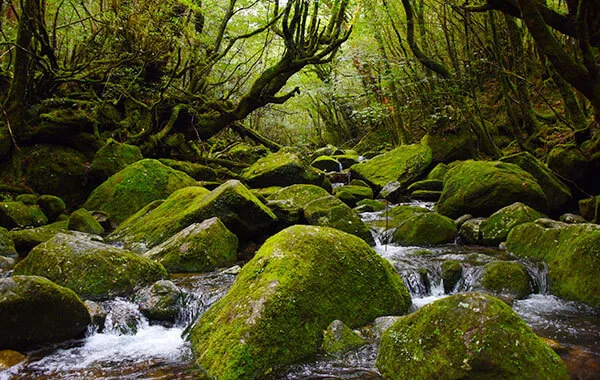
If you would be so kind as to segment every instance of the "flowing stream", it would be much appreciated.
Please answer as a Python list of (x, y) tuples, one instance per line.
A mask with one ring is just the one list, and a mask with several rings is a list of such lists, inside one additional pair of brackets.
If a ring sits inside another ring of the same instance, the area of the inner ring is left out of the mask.
[[(203, 376), (194, 365), (189, 344), (185, 341), (186, 329), (201, 313), (225, 294), (235, 279), (235, 275), (223, 271), (197, 275), (179, 276), (171, 280), (186, 294), (176, 323), (170, 326), (153, 325), (140, 313), (136, 305), (125, 299), (108, 300), (102, 305), (109, 311), (102, 331), (90, 330), (85, 338), (46, 346), (27, 352), (28, 361), (0, 373), (0, 380), (11, 379), (193, 379)], [(569, 353), (563, 355), (572, 375), (590, 379), (600, 377), (600, 311), (575, 302), (562, 300), (548, 293), (545, 267), (537, 263), (523, 262), (534, 282), (535, 293), (524, 299), (514, 301), (513, 308), (540, 336), (552, 339), (569, 348)], [(514, 260), (503, 250), (452, 244), (427, 248), (426, 252), (422, 247), (402, 247), (381, 243), (387, 241), (386, 234), (375, 230), (378, 244), (373, 248), (383, 257), (390, 261), (398, 271), (411, 293), (414, 310), (448, 295), (444, 290), (441, 267), (445, 260), (458, 260), (463, 266), (463, 276), (449, 293), (477, 291), (483, 265), (496, 260)], [(297, 379), (307, 378), (376, 379), (380, 377), (374, 366), (377, 353), (377, 340), (373, 329), (366, 328), (361, 331), (372, 343), (338, 358), (319, 357), (307, 364), (292, 366), (273, 376), (274, 378)], [(381, 213), (364, 213), (363, 220), (382, 218)]]

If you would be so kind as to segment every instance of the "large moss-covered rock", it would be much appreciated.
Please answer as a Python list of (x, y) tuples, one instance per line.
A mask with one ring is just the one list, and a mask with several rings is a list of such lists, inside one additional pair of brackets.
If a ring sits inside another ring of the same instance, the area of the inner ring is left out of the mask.
[(29, 251), (39, 244), (49, 240), (57, 234), (61, 232), (66, 232), (68, 221), (64, 220), (39, 227), (15, 230), (10, 231), (10, 236), (14, 243), (16, 249), (20, 256), (25, 257), (29, 252)]
[(320, 185), (323, 181), (324, 175), (318, 173), (304, 163), (299, 154), (281, 151), (269, 155), (260, 159), (251, 166), (242, 172), (242, 178), (250, 187), (259, 188), (273, 186), (289, 186), (295, 184), (313, 184)]
[(202, 187), (190, 187), (178, 190), (163, 202), (150, 210), (142, 210), (123, 223), (109, 236), (109, 240), (121, 242), (128, 248), (139, 252), (143, 252), (161, 243), (193, 223), (200, 223), (206, 219), (218, 217), (228, 229), (240, 238), (250, 238), (263, 235), (277, 218), (273, 212), (267, 207), (248, 189), (237, 180), (230, 180), (210, 192)]
[(371, 187), (377, 190), (381, 190), (387, 183), (397, 181), (404, 189), (429, 171), (432, 161), (432, 153), (430, 148), (426, 146), (418, 144), (404, 145), (384, 154), (377, 156), (370, 160), (353, 165), (350, 169), (351, 177), (361, 179), (368, 183)]
[(392, 235), (394, 243), (405, 246), (411, 246), (434, 245), (454, 242), (456, 236), (457, 230), (456, 226), (453, 220), (440, 214), (433, 212), (418, 213), (398, 225)]
[(45, 278), (36, 276), (15, 276), (0, 279), (0, 348), (19, 348), (40, 343), (61, 341), (75, 337), (83, 332), (91, 321), (90, 316), (86, 308), (73, 291), (58, 285)]
[(153, 159), (144, 159), (129, 166), (113, 175), (94, 190), (83, 207), (89, 210), (101, 210), (109, 213), (116, 223), (120, 223), (152, 201), (166, 198), (176, 190), (186, 187), (198, 185), (196, 181), (184, 173), (170, 168)]
[(566, 368), (558, 355), (537, 337), (521, 318), (505, 303), (491, 296), (474, 293), (467, 293), (448, 297), (425, 306), (413, 314), (401, 318), (389, 329), (383, 335), (376, 365), (386, 379), (456, 379), (461, 378), (484, 379), (506, 379), (510, 378), (531, 379), (543, 378), (552, 379), (569, 379)]
[(369, 229), (365, 224), (352, 209), (340, 200), (332, 196), (327, 196), (315, 200), (306, 205), (304, 212), (304, 216), (309, 224), (320, 226), (332, 227), (359, 237), (371, 245), (375, 244), (374, 240)]
[(120, 171), (126, 167), (144, 158), (139, 147), (118, 142), (110, 138), (109, 138), (105, 145), (98, 150), (95, 155), (90, 167), (90, 175), (97, 183), (102, 182), (114, 174)]
[(439, 163), (430, 171), (426, 178), (428, 180), (438, 180), (443, 181), (446, 174), (448, 170), (448, 166), (447, 165), (443, 163)]
[(341, 163), (336, 159), (332, 157), (328, 156), (319, 156), (311, 162), (311, 166), (318, 169), (322, 170), (326, 172), (337, 172), (341, 171), (342, 167)]
[(466, 160), (474, 157), (473, 145), (472, 141), (473, 137), (469, 129), (465, 126), (454, 131), (442, 131), (435, 133), (428, 133), (422, 138), (421, 142), (422, 144), (431, 148), (433, 161), (436, 162), (449, 163), (458, 160)]
[(18, 263), (14, 270), (14, 275), (36, 275), (43, 276), (62, 286), (72, 289), (82, 298), (97, 299), (104, 299), (129, 293), (137, 287), (146, 285), (167, 276), (167, 272), (161, 265), (151, 260), (139, 256), (129, 251), (121, 249), (77, 235), (71, 235), (60, 233), (49, 240), (35, 247), (24, 260)]
[(535, 179), (528, 173), (516, 165), (510, 163), (477, 161), (468, 160), (457, 164), (449, 170), (445, 177), (442, 195), (436, 207), (438, 212), (452, 218), (456, 218), (464, 214), (471, 214), (475, 216), (488, 216), (498, 210), (515, 202), (521, 202), (541, 212), (547, 212), (546, 198), (541, 188)]
[(202, 164), (183, 161), (179, 161), (175, 160), (162, 158), (158, 160), (165, 165), (177, 170), (181, 171), (187, 174), (193, 178), (199, 181), (213, 181), (217, 179), (217, 174), (216, 170)]
[(548, 209), (549, 213), (560, 213), (572, 197), (570, 189), (552, 173), (545, 164), (540, 161), (528, 152), (522, 152), (501, 158), (500, 161), (516, 164), (524, 170), (531, 174), (536, 180), (542, 189), (547, 199)]
[(589, 173), (590, 167), (588, 159), (580, 148), (574, 145), (566, 144), (564, 145), (558, 145), (554, 146), (547, 156), (547, 164), (550, 169), (562, 177), (579, 184), (585, 184), (591, 173)]
[(520, 202), (516, 202), (497, 211), (481, 224), (480, 229), (483, 244), (489, 246), (498, 246), (501, 242), (505, 241), (511, 229), (520, 224), (536, 221), (536, 219), (545, 218), (545, 215)]
[(267, 200), (286, 200), (291, 202), (300, 208), (304, 209), (306, 205), (316, 199), (331, 195), (326, 190), (318, 186), (306, 184), (298, 184), (283, 188), (270, 196)]
[(527, 272), (526, 268), (522, 263), (515, 261), (497, 261), (485, 265), (483, 274), (481, 278), (481, 286), (486, 290), (501, 295), (506, 295), (520, 299), (525, 297), (533, 292), (532, 280)]
[(190, 338), (197, 363), (213, 377), (221, 379), (244, 378), (258, 378), (280, 367), (316, 355), (323, 340), (323, 331), (332, 320), (341, 319), (352, 329), (373, 321), (378, 316), (404, 314), (412, 302), (402, 281), (391, 265), (379, 256), (362, 240), (338, 230), (330, 228), (298, 225), (284, 230), (268, 239), (252, 259), (243, 267), (230, 291), (207, 311), (191, 329)]
[(93, 234), (104, 234), (104, 228), (100, 224), (88, 210), (82, 208), (73, 212), (69, 217), (67, 224), (67, 228), (70, 230), (83, 232)]
[(333, 194), (339, 199), (351, 207), (355, 207), (359, 201), (366, 199), (373, 199), (373, 191), (370, 187), (353, 185), (346, 185), (337, 187), (333, 190)]
[(507, 250), (518, 257), (544, 260), (547, 265), (551, 292), (562, 298), (584, 302), (596, 307), (600, 307), (600, 256), (600, 226), (593, 224), (566, 224), (558, 222), (550, 222), (542, 219), (532, 223), (526, 223), (514, 227), (508, 235), (506, 243)]
[(199, 223), (195, 223), (187, 227), (164, 242), (148, 251), (145, 256), (160, 263), (170, 272), (207, 272), (219, 267), (225, 267), (235, 264), (237, 257), (238, 238), (226, 228), (218, 218), (214, 217)]
[(55, 221), (59, 216), (63, 214), (66, 209), (66, 205), (64, 201), (59, 197), (45, 194), (39, 197), (38, 204), (40, 208), (50, 221)]
[(14, 242), (10, 235), (8, 230), (0, 226), (0, 256), (8, 257), (13, 258), (17, 256), (17, 252), (15, 248)]
[(28, 227), (37, 227), (48, 223), (48, 219), (37, 205), (27, 205), (21, 202), (15, 201), (9, 201), (7, 202), (0, 202), (0, 227), (4, 227), (8, 229)]

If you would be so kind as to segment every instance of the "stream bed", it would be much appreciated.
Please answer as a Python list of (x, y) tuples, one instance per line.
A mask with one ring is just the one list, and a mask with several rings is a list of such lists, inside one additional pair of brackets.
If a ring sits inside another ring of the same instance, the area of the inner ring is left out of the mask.
[[(102, 333), (91, 329), (85, 338), (45, 346), (26, 352), (28, 361), (0, 373), (0, 380), (29, 379), (200, 379), (203, 375), (194, 365), (189, 344), (185, 341), (186, 329), (203, 312), (226, 293), (235, 279), (235, 275), (217, 271), (211, 273), (177, 276), (171, 280), (185, 293), (185, 301), (176, 323), (171, 326), (152, 325), (139, 311), (136, 305), (125, 299), (105, 301), (104, 306), (109, 312)], [(513, 308), (532, 328), (539, 336), (551, 339), (566, 347), (562, 355), (573, 378), (600, 378), (600, 311), (575, 302), (562, 300), (548, 293), (545, 267), (537, 263), (523, 262), (535, 284), (536, 292), (525, 299), (513, 301)], [(482, 247), (464, 246), (453, 244), (428, 248), (426, 253), (422, 247), (402, 247), (381, 243), (386, 237), (379, 234), (375, 251), (392, 263), (402, 277), (413, 298), (413, 310), (446, 296), (441, 275), (441, 264), (448, 260), (459, 260), (464, 267), (462, 277), (450, 293), (476, 291), (483, 264), (498, 260), (513, 260), (504, 250)], [(374, 366), (377, 353), (377, 340), (372, 339), (371, 344), (337, 358), (321, 357), (310, 363), (288, 367), (272, 377), (280, 379), (330, 378), (347, 379), (379, 379), (380, 375)], [(378, 218), (377, 214), (368, 214), (365, 219)], [(368, 328), (362, 331), (366, 336), (373, 333)]]

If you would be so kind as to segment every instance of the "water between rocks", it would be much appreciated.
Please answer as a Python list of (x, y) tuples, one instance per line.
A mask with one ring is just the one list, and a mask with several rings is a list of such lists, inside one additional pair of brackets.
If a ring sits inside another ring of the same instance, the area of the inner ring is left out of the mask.
[[(29, 359), (22, 364), (0, 373), (0, 380), (31, 378), (40, 379), (194, 379), (203, 376), (194, 366), (189, 345), (185, 340), (186, 329), (198, 316), (226, 293), (235, 279), (235, 275), (219, 272), (197, 275), (179, 276), (171, 280), (186, 293), (186, 301), (175, 324), (171, 326), (152, 325), (139, 311), (136, 305), (124, 299), (107, 300), (103, 305), (109, 312), (102, 332), (89, 331), (86, 338), (42, 347), (27, 353)], [(600, 378), (600, 311), (575, 302), (562, 300), (548, 293), (545, 268), (538, 263), (523, 262), (535, 283), (536, 293), (522, 300), (515, 300), (512, 307), (540, 336), (552, 339), (569, 348), (569, 353), (563, 356), (572, 375), (581, 378)], [(380, 243), (386, 240), (386, 235), (375, 231), (378, 243), (374, 249), (397, 268), (412, 296), (414, 310), (446, 296), (441, 275), (441, 264), (448, 260), (459, 260), (464, 267), (462, 277), (451, 293), (476, 290), (482, 266), (492, 261), (513, 259), (505, 251), (481, 247), (450, 245), (427, 248), (429, 253), (423, 254), (423, 247), (402, 247)], [(294, 379), (307, 378), (380, 379), (374, 365), (377, 353), (377, 344), (373, 338), (373, 343), (336, 359), (321, 357), (311, 363), (291, 366), (273, 378)], [(382, 213), (364, 213), (363, 220), (382, 218)], [(374, 335), (373, 331), (366, 329), (362, 333)], [(427, 207), (431, 204), (418, 204)]]

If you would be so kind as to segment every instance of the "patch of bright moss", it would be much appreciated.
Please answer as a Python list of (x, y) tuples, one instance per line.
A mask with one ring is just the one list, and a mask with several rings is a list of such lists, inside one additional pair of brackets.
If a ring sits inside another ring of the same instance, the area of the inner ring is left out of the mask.
[(299, 207), (303, 209), (307, 206), (306, 205), (316, 199), (331, 195), (326, 190), (318, 186), (307, 184), (297, 184), (295, 185), (289, 186), (282, 189), (271, 195), (267, 200), (288, 200)]
[(456, 226), (453, 220), (437, 213), (430, 212), (419, 213), (398, 225), (392, 236), (394, 243), (406, 246), (411, 246), (434, 245), (454, 242), (457, 231)]
[(528, 222), (532, 222), (538, 219), (547, 217), (545, 215), (520, 202), (516, 202), (497, 211), (481, 224), (480, 228), (483, 244), (489, 246), (498, 246), (501, 242), (505, 241), (511, 229), (520, 224)]
[(295, 184), (315, 184), (320, 185), (323, 181), (324, 175), (318, 173), (306, 165), (298, 154), (290, 152), (285, 152), (281, 151), (269, 155), (260, 159), (251, 166), (242, 172), (242, 179), (251, 187), (256, 188), (260, 188), (272, 186), (289, 186)]

